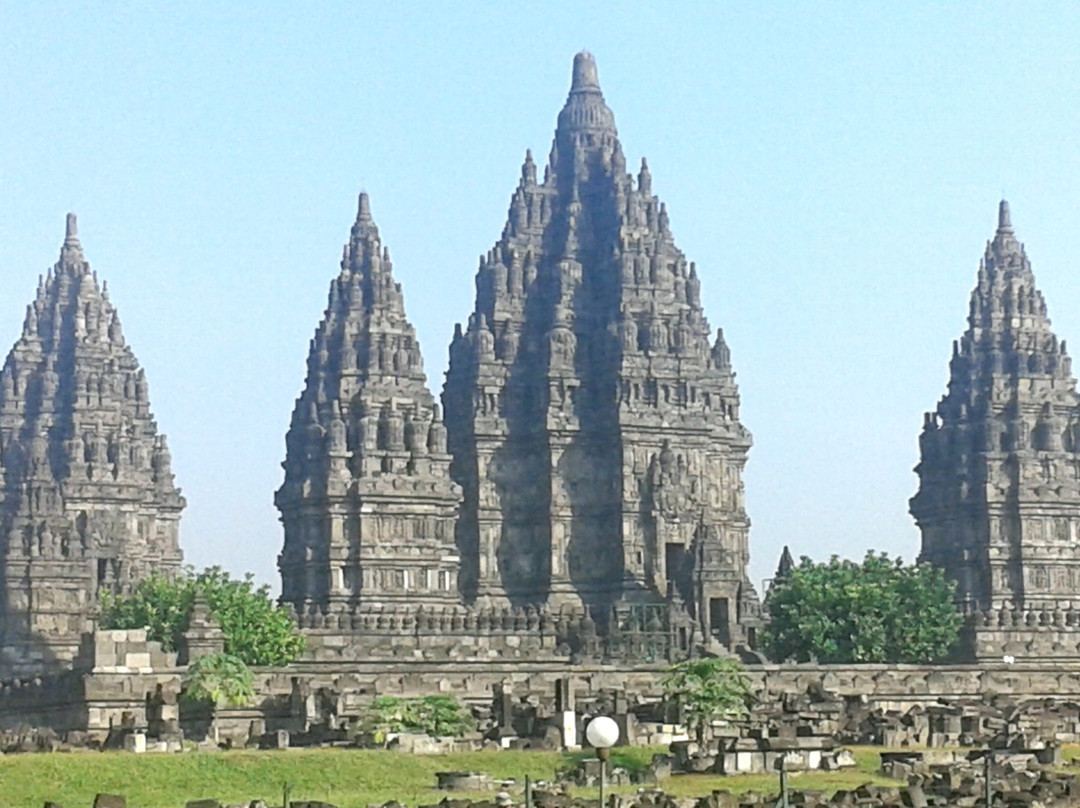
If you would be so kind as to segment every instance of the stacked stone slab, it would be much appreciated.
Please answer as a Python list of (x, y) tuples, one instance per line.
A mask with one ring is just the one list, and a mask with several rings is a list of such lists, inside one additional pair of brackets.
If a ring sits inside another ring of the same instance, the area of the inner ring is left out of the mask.
[(739, 420), (739, 395), (727, 345), (720, 330), (713, 339), (702, 309), (697, 269), (674, 244), (665, 207), (653, 193), (649, 170), (643, 159), (636, 181), (628, 172), (612, 114), (601, 94), (594, 57), (584, 52), (574, 58), (572, 85), (541, 182), (528, 152), (501, 239), (481, 260), (476, 279), (476, 304), (466, 329), (455, 332), (443, 396), (454, 463), (452, 470), (464, 493), (458, 540), (462, 555), (462, 588), (467, 598), (478, 603), (587, 607), (604, 616), (613, 604), (673, 604), (693, 615), (702, 634), (727, 646), (745, 641), (761, 610), (747, 575), (749, 522), (744, 509), (742, 471), (752, 439)]
[(977, 284), (971, 296), (968, 329), (953, 347), (948, 390), (934, 412), (927, 413), (920, 441), (919, 488), (910, 507), (922, 533), (921, 560), (940, 566), (957, 585), (957, 599), (969, 617), (967, 651), (980, 658), (1080, 657), (1080, 420), (1080, 405), (1065, 344), (1052, 332), (1044, 297), (1036, 286), (1029, 259), (1012, 226), (1008, 203), (1000, 202), (998, 228), (979, 266)]
[(389, 253), (381, 243), (366, 194), (360, 194), (359, 213), (345, 248), (339, 276), (332, 281), (327, 309), (311, 343), (305, 387), (295, 407), (286, 442), (285, 481), (275, 498), (285, 530), (285, 544), (279, 559), (283, 599), (301, 611), (350, 611), (359, 605), (458, 603), (458, 556), (453, 537), (461, 491), (449, 478), (450, 457), (439, 409), (427, 387), (420, 349), (413, 326), (406, 318), (401, 286), (394, 281)]
[(59, 261), (40, 282), (36, 298), (28, 307), (22, 334), (8, 355), (0, 379), (0, 674), (24, 674), (74, 659), (83, 632), (89, 630), (98, 592), (122, 590), (152, 571), (179, 571), (182, 559), (178, 541), (179, 518), (185, 502), (174, 482), (169, 451), (151, 415), (145, 374), (124, 338), (119, 316), (86, 260), (77, 235), (75, 215), (69, 214)]

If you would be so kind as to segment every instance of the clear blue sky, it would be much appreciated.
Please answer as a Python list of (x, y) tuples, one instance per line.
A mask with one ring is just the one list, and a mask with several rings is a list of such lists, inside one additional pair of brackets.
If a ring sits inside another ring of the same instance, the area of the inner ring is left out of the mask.
[(756, 437), (746, 477), (755, 582), (771, 573), (784, 543), (796, 554), (861, 556), (869, 546), (914, 558), (919, 538), (907, 511), (922, 415), (943, 394), (951, 340), (962, 332), (977, 264), (1004, 192), (1060, 336), (1080, 347), (1080, 47), (1080, 6), (1075, 4), (725, 3), (85, 3), (7, 2), (0, 12), (0, 351), (15, 341), (39, 274), (57, 259), (66, 211), (78, 212), (83, 246), (120, 310), (127, 336), (148, 374), (152, 402), (188, 503), (181, 537), (188, 561), (253, 572), (276, 586), (281, 533), (273, 506), (291, 408), (303, 382), (305, 355), (354, 216), (357, 192), (366, 188), (421, 339), (431, 386), (440, 391), (452, 328), (471, 311), (476, 258), (498, 238), (526, 146), (546, 157), (576, 50), (591, 49), (630, 164), (645, 154), (678, 243), (701, 270), (706, 313), (726, 331), (742, 390), (744, 420)]

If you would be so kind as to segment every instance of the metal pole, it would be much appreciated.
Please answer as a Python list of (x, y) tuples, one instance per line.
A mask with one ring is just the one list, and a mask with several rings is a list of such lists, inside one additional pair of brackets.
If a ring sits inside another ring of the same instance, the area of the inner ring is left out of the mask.
[(600, 808), (604, 808), (604, 793), (607, 750), (605, 749), (600, 749), (598, 755), (600, 762), (599, 800)]
[(525, 795), (524, 793), (525, 808), (532, 808), (532, 799), (530, 778), (527, 774), (525, 777)]
[(781, 799), (780, 804), (781, 808), (789, 808), (788, 795), (788, 787), (786, 766), (784, 760), (781, 758), (780, 765), (780, 779)]
[(291, 789), (289, 783), (286, 781), (283, 788), (283, 808), (289, 808), (290, 804)]
[(991, 773), (993, 750), (988, 748), (984, 760), (985, 790), (985, 804), (986, 808), (991, 808), (993, 793), (991, 781)]

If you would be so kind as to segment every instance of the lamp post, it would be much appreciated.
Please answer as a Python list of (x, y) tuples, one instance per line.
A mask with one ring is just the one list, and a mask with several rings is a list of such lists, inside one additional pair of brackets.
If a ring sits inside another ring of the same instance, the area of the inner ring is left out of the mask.
[(610, 757), (610, 749), (617, 743), (620, 734), (618, 725), (612, 718), (605, 716), (597, 716), (590, 721), (586, 728), (586, 738), (589, 744), (596, 749), (600, 764), (599, 800), (600, 808), (604, 808), (604, 790), (606, 765)]

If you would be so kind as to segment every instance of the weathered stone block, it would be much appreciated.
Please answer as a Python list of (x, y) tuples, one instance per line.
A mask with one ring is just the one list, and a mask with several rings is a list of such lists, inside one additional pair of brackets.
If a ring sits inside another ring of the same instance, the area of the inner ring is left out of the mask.
[(147, 669), (151, 667), (150, 654), (146, 652), (130, 652), (125, 655), (123, 664), (129, 668), (138, 669)]
[(147, 752), (147, 739), (145, 733), (140, 732), (136, 732), (125, 735), (124, 742), (124, 750), (136, 754), (141, 754)]

